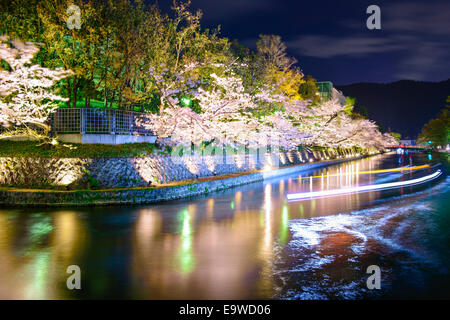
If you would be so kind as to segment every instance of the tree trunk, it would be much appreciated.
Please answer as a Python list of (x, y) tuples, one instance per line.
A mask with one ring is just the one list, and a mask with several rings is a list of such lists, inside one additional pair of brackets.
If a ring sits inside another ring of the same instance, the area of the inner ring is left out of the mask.
[(112, 97), (109, 104), (109, 107), (111, 110), (112, 106), (112, 105), (114, 101), (116, 93), (116, 90), (114, 90), (112, 96)]
[(78, 81), (77, 81), (76, 77), (74, 77), (73, 86), (72, 104), (72, 108), (76, 108), (77, 98), (78, 85)]
[(70, 78), (67, 79), (67, 83), (68, 97), (69, 95), (67, 102), (67, 107), (69, 108), (71, 107), (72, 91), (70, 80)]
[(104, 99), (105, 99), (104, 106), (105, 110), (108, 106), (107, 102), (108, 100), (107, 101), (108, 94), (108, 90), (109, 89), (105, 88), (105, 95)]

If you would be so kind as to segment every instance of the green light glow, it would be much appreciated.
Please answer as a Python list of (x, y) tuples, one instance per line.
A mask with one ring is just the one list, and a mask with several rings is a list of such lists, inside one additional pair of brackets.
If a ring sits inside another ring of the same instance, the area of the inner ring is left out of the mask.
[(31, 225), (28, 229), (28, 236), (30, 243), (30, 245), (24, 248), (23, 253), (25, 255), (33, 255), (36, 249), (43, 243), (47, 240), (53, 230), (53, 227), (51, 219), (49, 216), (42, 215), (41, 213), (37, 213), (32, 215), (33, 219), (33, 223)]
[(193, 254), (192, 249), (192, 242), (193, 238), (192, 236), (193, 232), (192, 227), (190, 220), (190, 212), (186, 209), (180, 213), (180, 218), (182, 219), (181, 240), (181, 245), (178, 254), (179, 261), (180, 265), (180, 269), (181, 273), (186, 274), (192, 271), (194, 267), (195, 263)]
[(29, 231), (30, 241), (31, 239), (33, 243), (39, 243), (45, 240), (45, 239), (49, 234), (49, 233), (53, 231), (53, 227), (51, 222), (51, 218), (47, 216), (44, 216), (40, 214), (33, 214), (33, 218), (37, 221), (30, 226)]
[(31, 280), (25, 291), (25, 299), (48, 299), (47, 295), (46, 286), (48, 286), (49, 270), (50, 251), (46, 250), (36, 254), (34, 259), (32, 263), (28, 266), (31, 277)]
[(235, 208), (235, 206), (234, 201), (231, 201), (230, 207), (233, 211)]
[(187, 98), (188, 97), (185, 97), (181, 98), (181, 101), (182, 105), (187, 106), (189, 106), (191, 103), (191, 99)]
[(287, 240), (289, 232), (289, 215), (288, 208), (285, 204), (282, 209), (281, 217), (280, 230), (280, 242), (284, 244), (288, 241)]
[(50, 216), (39, 213), (32, 214), (33, 222), (29, 229), (29, 239), (32, 244), (24, 249), (24, 255), (32, 258), (31, 262), (26, 268), (31, 280), (29, 285), (25, 288), (25, 299), (47, 299), (47, 288), (49, 285), (49, 268), (51, 252), (48, 250), (40, 250), (39, 247), (50, 235), (53, 230), (52, 220)]

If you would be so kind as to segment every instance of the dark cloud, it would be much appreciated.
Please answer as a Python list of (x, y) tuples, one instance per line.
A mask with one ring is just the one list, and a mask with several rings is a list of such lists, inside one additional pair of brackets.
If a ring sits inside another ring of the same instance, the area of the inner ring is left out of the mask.
[[(450, 3), (442, 3), (419, 2), (415, 3), (399, 3), (388, 5), (384, 10), (386, 18), (383, 26), (386, 30), (393, 31), (409, 32), (414, 34), (450, 36), (450, 28), (449, 24), (450, 20)], [(448, 37), (446, 41), (450, 40)]]
[(326, 59), (345, 57), (365, 57), (369, 59), (377, 59), (377, 54), (384, 53), (400, 53), (393, 75), (393, 79), (433, 80), (438, 73), (442, 79), (450, 77), (450, 4), (416, 3), (398, 3), (381, 7), (381, 21), (382, 31), (371, 31), (352, 20), (345, 20), (341, 24), (353, 32), (349, 34), (345, 32), (334, 36), (324, 35), (298, 35), (288, 42), (288, 46), (298, 55)]
[(440, 78), (443, 79), (450, 77), (450, 47), (441, 43), (429, 42), (422, 42), (419, 44), (410, 44), (409, 52), (399, 64), (399, 70), (396, 74), (397, 79), (428, 80), (432, 80), (432, 75), (441, 74)]
[[(320, 79), (327, 79), (339, 84), (355, 82), (387, 82), (405, 78), (417, 80), (439, 81), (450, 77), (450, 0), (409, 1), (391, 0), (348, 0), (344, 1), (328, 0), (315, 1), (299, 0), (192, 0), (192, 9), (200, 9), (204, 12), (203, 27), (211, 28), (221, 25), (221, 34), (231, 39), (236, 39), (253, 49), (260, 34), (279, 34), (288, 45), (288, 52), (297, 58), (300, 67), (308, 74)], [(370, 30), (366, 29), (367, 7), (375, 3), (381, 7), (381, 30)], [(165, 3), (165, 9), (169, 10), (170, 5)], [(172, 0), (165, 0), (170, 4)]]
[(298, 53), (304, 56), (310, 56), (320, 58), (330, 58), (338, 56), (359, 56), (402, 49), (402, 46), (389, 38), (374, 36), (347, 36), (343, 37), (337, 36), (315, 35), (311, 35), (307, 36), (301, 36), (297, 39), (292, 40), (287, 42), (288, 47), (294, 50)]

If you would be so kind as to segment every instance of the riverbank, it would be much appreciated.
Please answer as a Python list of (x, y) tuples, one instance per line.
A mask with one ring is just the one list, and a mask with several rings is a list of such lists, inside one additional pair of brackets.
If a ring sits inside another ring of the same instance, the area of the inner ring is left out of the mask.
[(29, 146), (23, 149), (16, 143), (11, 143), (10, 149), (0, 147), (0, 186), (4, 186), (29, 189), (74, 190), (91, 190), (142, 187), (154, 187), (176, 181), (193, 180), (206, 177), (220, 176), (238, 173), (247, 173), (262, 169), (283, 167), (327, 160), (341, 159), (375, 152), (354, 148), (345, 149), (323, 148), (305, 148), (300, 150), (280, 151), (234, 149), (229, 147), (213, 149), (189, 150), (169, 150), (165, 152), (161, 152), (143, 144), (131, 144), (113, 148), (102, 145), (92, 145), (88, 146), (72, 145), (73, 149), (69, 149), (65, 151), (43, 151), (35, 146)]
[(135, 204), (154, 203), (173, 200), (227, 190), (226, 189), (281, 176), (297, 172), (300, 173), (304, 171), (337, 164), (344, 162), (363, 158), (370, 155), (359, 155), (352, 157), (345, 157), (340, 159), (319, 161), (311, 163), (287, 166), (282, 168), (269, 170), (265, 169), (214, 176), (165, 183), (155, 186), (143, 187), (116, 188), (92, 190), (64, 190), (42, 189), (31, 189), (12, 187), (0, 187), (0, 204), (10, 206), (83, 206), (129, 204)]

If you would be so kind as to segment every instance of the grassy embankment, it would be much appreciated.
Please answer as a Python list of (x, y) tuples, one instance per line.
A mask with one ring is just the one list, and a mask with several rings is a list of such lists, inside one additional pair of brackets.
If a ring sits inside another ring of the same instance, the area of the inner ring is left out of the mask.
[[(0, 140), (0, 157), (31, 157), (54, 158), (103, 158), (126, 157), (139, 157), (151, 155), (156, 148), (155, 144), (145, 143), (130, 143), (118, 145), (92, 144), (80, 144), (60, 143), (74, 147), (73, 149), (65, 147), (61, 145), (57, 146), (39, 146), (39, 143), (35, 141), (5, 141)], [(306, 151), (310, 150), (319, 151), (332, 151), (333, 148), (316, 146), (308, 148), (299, 147), (299, 151)], [(361, 153), (365, 150), (355, 147), (351, 149), (355, 152)], [(171, 152), (169, 147), (165, 152)]]
[(36, 141), (0, 141), (0, 157), (25, 157), (48, 158), (97, 158), (120, 157), (140, 157), (150, 155), (155, 149), (155, 145), (148, 143), (133, 143), (118, 145), (90, 144), (66, 144), (76, 148), (73, 149), (62, 146), (39, 146)]

